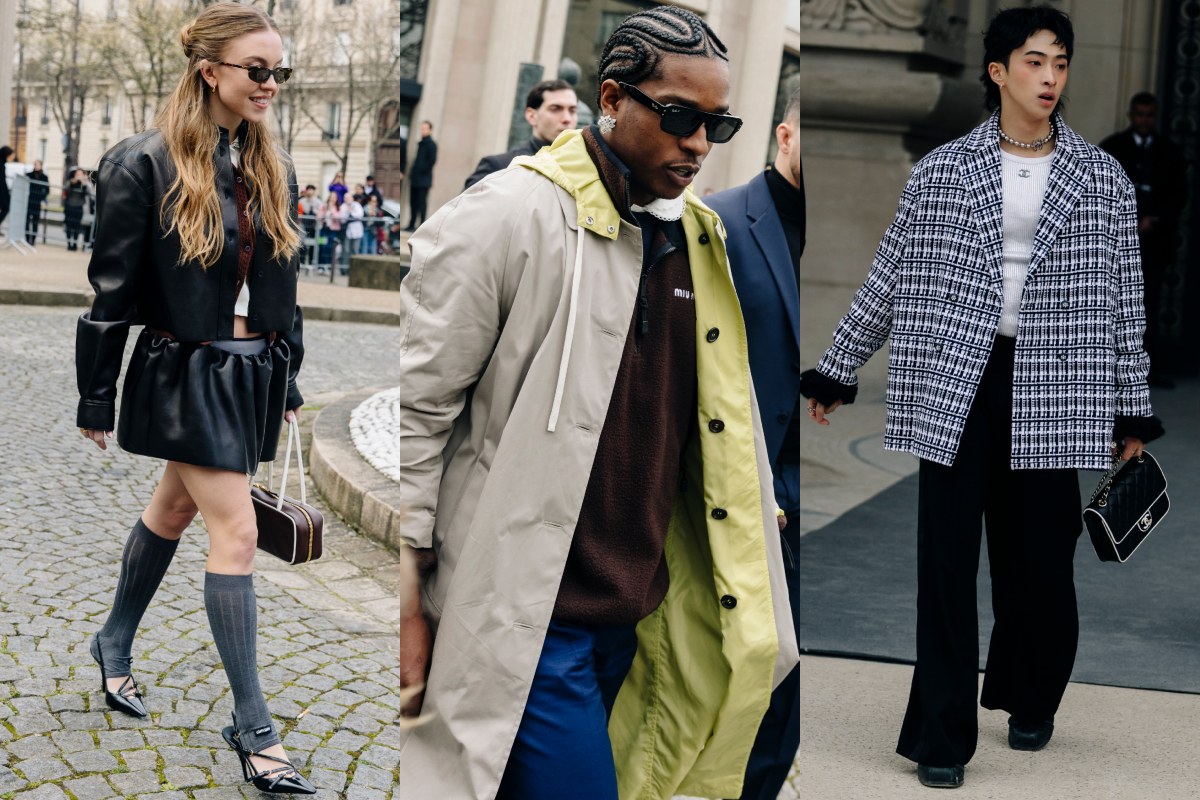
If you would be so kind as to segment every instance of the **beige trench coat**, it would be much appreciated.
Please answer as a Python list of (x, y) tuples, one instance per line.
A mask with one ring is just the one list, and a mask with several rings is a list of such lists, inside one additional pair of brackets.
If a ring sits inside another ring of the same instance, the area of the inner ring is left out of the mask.
[[(398, 798), (450, 800), (493, 800), (518, 726), (551, 615), (632, 316), (642, 262), (640, 230), (620, 220), (575, 132), (567, 132), (550, 150), (482, 181), (440, 209), (412, 238), (413, 267), (400, 288), (405, 317), (401, 350), (400, 465), (408, 544), (438, 551), (438, 568), (423, 588), (422, 601), (437, 633), (423, 710), (432, 720), (408, 733), (401, 746)], [(703, 276), (693, 260), (699, 346), (719, 313), (726, 357), (743, 366), (700, 382), (731, 401), (727, 419), (742, 413), (745, 457), (729, 475), (749, 476), (748, 531), (734, 554), (708, 542), (702, 500), (727, 488), (733, 478), (706, 474), (726, 452), (707, 445), (701, 466), (699, 432), (693, 436), (689, 481), (704, 482), (691, 496), (701, 536), (689, 545), (686, 521), (673, 522), (667, 550), (673, 590), (698, 563), (714, 610), (690, 611), (686, 600), (671, 600), (639, 626), (639, 658), (621, 690), (610, 726), (623, 800), (665, 799), (677, 791), (712, 797), (738, 797), (747, 756), (771, 690), (798, 660), (776, 525), (771, 473), (745, 358), (745, 337), (716, 217), (689, 194), (689, 250), (709, 252), (691, 242), (702, 229), (716, 239)], [(741, 591), (740, 618), (720, 610), (717, 599), (726, 591)], [(720, 308), (702, 315), (701, 295), (719, 286)], [(662, 643), (643, 648), (643, 631), (651, 622)], [(702, 637), (708, 648), (689, 652), (688, 636)], [(687, 518), (686, 502), (677, 498), (676, 517)]]

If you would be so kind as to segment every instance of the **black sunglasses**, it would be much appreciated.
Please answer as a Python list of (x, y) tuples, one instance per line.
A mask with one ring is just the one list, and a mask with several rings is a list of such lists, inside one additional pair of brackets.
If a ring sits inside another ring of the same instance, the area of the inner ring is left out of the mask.
[(265, 84), (273, 74), (278, 85), (285, 83), (290, 79), (293, 69), (291, 68), (282, 68), (270, 69), (263, 67), (238, 65), (233, 63), (216, 61), (215, 64), (229, 66), (246, 70), (252, 82), (259, 84)]
[(701, 125), (705, 125), (707, 141), (714, 143), (726, 143), (737, 133), (744, 122), (739, 118), (729, 115), (716, 114), (676, 104), (661, 104), (632, 85), (622, 82), (617, 83), (623, 89), (634, 99), (653, 110), (661, 117), (660, 126), (661, 130), (670, 135), (686, 138), (696, 132)]

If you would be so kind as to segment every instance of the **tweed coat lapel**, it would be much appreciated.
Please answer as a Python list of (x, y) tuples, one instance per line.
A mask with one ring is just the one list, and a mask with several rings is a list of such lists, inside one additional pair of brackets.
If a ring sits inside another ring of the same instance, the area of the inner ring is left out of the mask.
[(989, 120), (969, 134), (965, 143), (967, 151), (961, 162), (962, 179), (971, 211), (971, 217), (981, 237), (983, 257), (993, 291), (1002, 299), (1003, 293), (1002, 261), (1003, 257), (1003, 212), (1001, 170), (998, 142), (999, 138), (999, 114), (995, 112)]
[(1084, 141), (1063, 122), (1060, 116), (1054, 115), (1055, 126), (1058, 133), (1055, 154), (1044, 197), (1027, 275), (1026, 286), (1044, 260), (1073, 213), (1087, 186), (1091, 171), (1080, 157), (1080, 147)]

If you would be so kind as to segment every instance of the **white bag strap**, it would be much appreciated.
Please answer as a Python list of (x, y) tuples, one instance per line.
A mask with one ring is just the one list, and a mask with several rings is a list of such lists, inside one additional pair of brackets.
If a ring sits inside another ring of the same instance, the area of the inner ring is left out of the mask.
[[(296, 444), (296, 452), (298, 464), (301, 503), (306, 503), (306, 487), (304, 477), (304, 468), (301, 449), (300, 437), (297, 424), (294, 420), (289, 423), (288, 440), (285, 455), (284, 468), (278, 495), (276, 510), (281, 510), (285, 491), (294, 436)], [(271, 489), (272, 462), (268, 469), (268, 489)]]

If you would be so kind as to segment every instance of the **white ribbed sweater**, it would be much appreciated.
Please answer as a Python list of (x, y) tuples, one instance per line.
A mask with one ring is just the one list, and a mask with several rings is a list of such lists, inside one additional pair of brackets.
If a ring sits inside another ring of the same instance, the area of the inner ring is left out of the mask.
[(1018, 331), (1021, 302), (1042, 205), (1054, 156), (1053, 152), (1047, 156), (1030, 158), (1013, 155), (1001, 150), (1002, 165), (1003, 241), (1003, 310), (997, 331), (999, 335), (1015, 337)]

